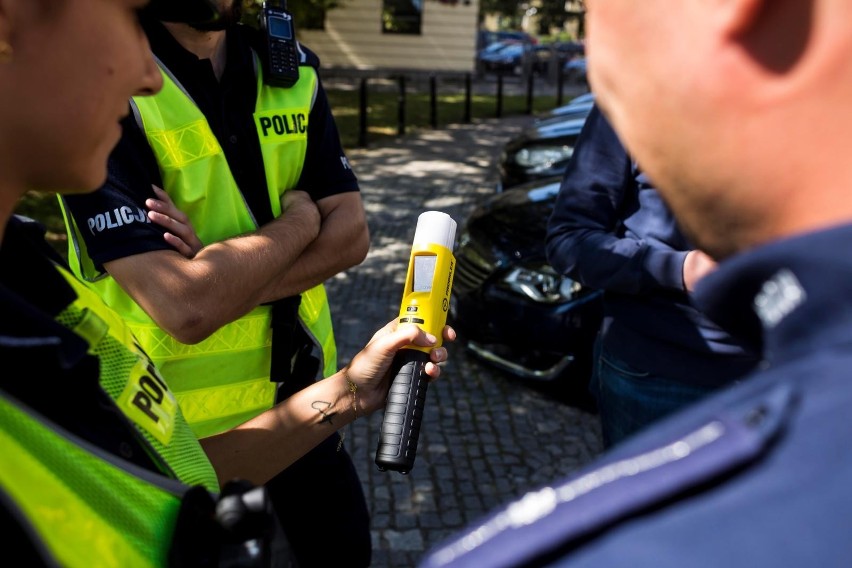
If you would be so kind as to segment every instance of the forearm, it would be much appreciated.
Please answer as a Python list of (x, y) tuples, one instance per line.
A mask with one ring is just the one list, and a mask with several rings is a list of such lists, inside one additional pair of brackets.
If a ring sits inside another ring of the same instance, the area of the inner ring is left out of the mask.
[(548, 224), (546, 240), (546, 252), (549, 263), (560, 273), (568, 276), (591, 288), (637, 293), (643, 283), (643, 257), (647, 250), (646, 244), (637, 239), (620, 235), (621, 214), (626, 197), (636, 193), (627, 160), (623, 159), (620, 168), (614, 160), (607, 165), (601, 164), (596, 160), (581, 160), (565, 176)]
[(324, 218), (318, 237), (312, 242), (292, 264), (286, 274), (271, 284), (266, 291), (263, 301), (270, 301), (300, 293), (322, 283), (337, 274), (361, 263), (369, 251), (369, 232), (364, 212), (357, 193), (352, 193), (348, 199), (358, 201), (331, 210)]
[[(360, 417), (367, 416), (384, 407), (389, 388), (392, 363), (399, 350), (406, 346), (428, 347), (430, 359), (423, 368), (430, 381), (440, 377), (440, 363), (447, 360), (446, 347), (435, 347), (438, 339), (413, 324), (398, 325), (395, 318), (376, 333), (345, 369), (327, 378), (312, 384), (264, 413), (231, 430), (201, 441), (222, 483), (234, 478), (243, 478), (258, 484), (265, 483), (331, 434)], [(456, 336), (451, 327), (445, 326), (442, 331), (443, 341), (454, 341)]]
[(661, 290), (683, 291), (683, 268), (686, 251), (675, 250), (662, 244), (652, 245), (645, 241), (629, 237), (622, 237), (596, 230), (584, 230), (576, 229), (551, 240), (548, 245), (548, 257), (556, 270), (591, 288), (627, 294), (641, 294)]
[(550, 263), (559, 273), (564, 274), (590, 288), (636, 294), (641, 286), (642, 278), (641, 262), (638, 257), (642, 254), (642, 245), (634, 239), (619, 239), (615, 235), (596, 230), (575, 229), (549, 241), (547, 252)]
[(202, 445), (217, 472), (221, 485), (230, 479), (239, 478), (246, 479), (256, 484), (262, 484), (290, 465), (326, 438), (364, 414), (357, 405), (357, 394), (350, 390), (344, 372), (339, 372), (296, 393), (270, 410), (229, 431), (201, 440)]
[(223, 325), (241, 317), (260, 304), (270, 286), (282, 278), (318, 233), (319, 216), (314, 208), (313, 214), (284, 216), (253, 233), (210, 244), (189, 259), (174, 251), (157, 251), (120, 259), (104, 265), (109, 272), (160, 327), (181, 342), (195, 343), (204, 339)]

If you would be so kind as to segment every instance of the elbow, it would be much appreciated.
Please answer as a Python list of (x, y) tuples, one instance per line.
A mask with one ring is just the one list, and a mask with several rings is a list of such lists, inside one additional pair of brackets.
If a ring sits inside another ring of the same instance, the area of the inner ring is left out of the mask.
[(168, 333), (176, 340), (181, 343), (188, 345), (193, 345), (201, 342), (209, 337), (216, 329), (211, 330), (187, 327), (182, 329), (177, 329), (173, 332), (169, 331)]
[(571, 276), (571, 272), (576, 268), (577, 260), (577, 250), (575, 246), (576, 242), (566, 235), (564, 231), (560, 230), (555, 230), (551, 228), (548, 232), (545, 241), (545, 257), (548, 263), (558, 272), (565, 275)]
[(174, 310), (167, 316), (154, 319), (159, 327), (177, 341), (183, 344), (192, 345), (199, 343), (212, 335), (220, 325), (196, 310), (186, 310), (182, 311)]
[(355, 264), (359, 264), (365, 260), (369, 251), (370, 245), (370, 237), (368, 229), (365, 227), (360, 236), (354, 249), (355, 260)]
[(370, 247), (370, 235), (366, 223), (362, 230), (350, 240), (346, 247), (347, 255), (347, 263), (350, 267), (361, 264), (366, 258)]
[(545, 256), (548, 263), (555, 268), (559, 269), (559, 265), (561, 264), (558, 252), (558, 247), (556, 241), (548, 235), (545, 242)]
[(559, 273), (574, 278), (575, 276), (576, 263), (572, 254), (555, 244), (549, 242), (545, 252), (546, 259), (549, 265)]
[(226, 322), (213, 321), (211, 318), (198, 314), (184, 319), (179, 326), (175, 327), (172, 337), (187, 345), (194, 345), (203, 341), (215, 333), (219, 328), (223, 326)]

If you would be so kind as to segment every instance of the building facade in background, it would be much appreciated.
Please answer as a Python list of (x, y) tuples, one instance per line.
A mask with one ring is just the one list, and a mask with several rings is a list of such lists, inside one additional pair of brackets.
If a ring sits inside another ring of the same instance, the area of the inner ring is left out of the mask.
[(474, 70), (478, 24), (479, 0), (347, 0), (342, 6), (328, 11), (320, 24), (323, 29), (315, 29), (297, 24), (298, 38), (319, 55), (323, 68), (334, 67), (365, 70), (386, 69), (469, 72)]

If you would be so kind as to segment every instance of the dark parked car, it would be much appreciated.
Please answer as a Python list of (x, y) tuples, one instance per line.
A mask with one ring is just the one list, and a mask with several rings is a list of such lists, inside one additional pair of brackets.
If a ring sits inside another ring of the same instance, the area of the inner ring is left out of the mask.
[[(534, 73), (550, 76), (553, 80), (557, 78), (558, 67), (563, 67), (567, 61), (583, 55), (584, 49), (583, 44), (572, 42), (556, 42), (552, 43), (530, 45), (525, 52), (529, 65)], [(519, 74), (526, 69), (523, 66), (524, 60), (518, 61), (513, 69), (514, 74)]]
[(586, 52), (586, 47), (584, 44), (574, 41), (561, 41), (548, 44), (545, 44), (547, 48), (555, 52), (561, 65), (565, 66), (565, 63), (574, 59), (585, 56)]
[(572, 99), (568, 104), (557, 107), (539, 116), (535, 119), (535, 123), (540, 123), (545, 120), (556, 117), (561, 117), (568, 119), (569, 117), (580, 118), (587, 116), (594, 104), (595, 98), (593, 93), (590, 92), (579, 96)]
[(536, 120), (518, 136), (506, 143), (497, 163), (500, 178), (497, 188), (498, 192), (528, 181), (545, 178), (563, 173), (573, 153), (574, 147), (583, 125), (592, 105), (584, 102), (569, 108), (562, 108), (560, 114)]
[(480, 51), (477, 57), (477, 71), (484, 73), (495, 73), (507, 75), (520, 75), (526, 70), (525, 65), (529, 65), (529, 69), (536, 73), (545, 73), (550, 55), (550, 49), (545, 46), (516, 42), (512, 40), (508, 40), (495, 43)]
[[(479, 73), (492, 72), (498, 69), (502, 70), (505, 67), (511, 71), (511, 62), (514, 57), (500, 57), (500, 53), (511, 48), (511, 50), (520, 50), (522, 54), (524, 47), (524, 43), (516, 40), (500, 40), (492, 43), (477, 52), (476, 59), (476, 68)], [(503, 63), (507, 61), (510, 63)]]
[(450, 320), (458, 333), (460, 342), (479, 358), (513, 375), (553, 386), (581, 406), (588, 407), (590, 402), (586, 388), (591, 368), (592, 346), (601, 318), (601, 294), (559, 274), (546, 262), (544, 243), (547, 219), (551, 213), (561, 178), (553, 177), (523, 185), (490, 197), (476, 208), (461, 225), (456, 252), (457, 267), (453, 285)]
[(583, 84), (588, 85), (587, 70), (587, 59), (584, 57), (578, 57), (568, 60), (563, 67), (563, 80), (569, 84)]
[(508, 40), (517, 42), (534, 44), (538, 43), (538, 39), (527, 32), (516, 30), (517, 31), (506, 30), (500, 31), (480, 30), (477, 37), (477, 49), (480, 50), (485, 48), (494, 43)]

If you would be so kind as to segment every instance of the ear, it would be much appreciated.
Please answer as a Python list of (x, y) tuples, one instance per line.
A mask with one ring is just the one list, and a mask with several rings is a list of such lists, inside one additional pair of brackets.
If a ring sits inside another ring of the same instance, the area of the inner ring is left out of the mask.
[(730, 37), (738, 37), (746, 34), (757, 24), (760, 15), (770, 0), (710, 0), (706, 3), (713, 11), (713, 17), (718, 25), (718, 29)]

